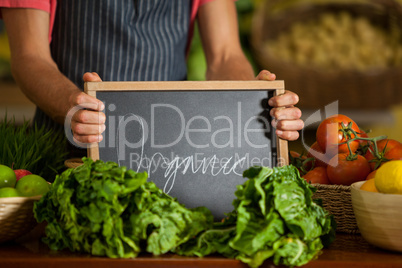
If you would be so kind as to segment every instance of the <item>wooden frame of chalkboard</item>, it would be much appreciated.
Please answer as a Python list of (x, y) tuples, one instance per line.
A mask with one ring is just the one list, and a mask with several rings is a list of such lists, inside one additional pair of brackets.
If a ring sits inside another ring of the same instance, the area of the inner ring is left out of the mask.
[[(257, 81), (169, 81), (135, 82), (86, 82), (84, 85), (84, 90), (87, 94), (96, 98), (98, 92), (143, 91), (215, 91), (273, 91), (274, 95), (279, 95), (284, 94), (285, 90), (284, 85), (284, 81), (280, 80), (272, 81), (263, 81), (259, 80)], [(276, 144), (277, 166), (289, 165), (288, 152), (288, 145), (287, 141), (276, 137)], [(98, 143), (88, 147), (88, 157), (89, 157), (95, 160), (99, 159), (99, 148)]]

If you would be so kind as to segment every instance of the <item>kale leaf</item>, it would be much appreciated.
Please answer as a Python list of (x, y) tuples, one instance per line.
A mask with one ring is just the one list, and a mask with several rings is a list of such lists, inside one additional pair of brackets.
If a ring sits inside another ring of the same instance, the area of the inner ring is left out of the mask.
[(84, 164), (74, 169), (68, 169), (56, 178), (50, 190), (34, 207), (34, 214), (39, 222), (47, 221), (45, 242), (52, 249), (57, 250), (67, 248), (73, 251), (86, 252), (94, 255), (118, 258), (134, 258), (141, 252), (148, 252), (157, 255), (172, 252), (180, 255), (201, 257), (216, 253), (229, 258), (234, 258), (246, 263), (251, 267), (259, 267), (265, 260), (270, 259), (277, 265), (300, 266), (317, 257), (323, 247), (329, 245), (334, 239), (336, 226), (333, 217), (312, 199), (315, 188), (302, 179), (294, 166), (288, 166), (275, 168), (261, 167), (252, 167), (242, 173), (248, 180), (242, 185), (238, 185), (235, 193), (234, 210), (221, 222), (214, 222), (211, 212), (205, 207), (190, 209), (186, 208), (161, 190), (152, 182), (148, 182), (146, 173), (137, 173), (111, 162), (93, 161), (84, 157)]
[(271, 258), (275, 265), (300, 266), (317, 257), (323, 247), (324, 240), (328, 244), (332, 241), (335, 235), (335, 223), (333, 217), (326, 212), (322, 207), (315, 203), (312, 197), (315, 188), (301, 178), (295, 167), (290, 166), (276, 168), (258, 167), (252, 167), (243, 172), (243, 176), (249, 178), (243, 185), (238, 185), (235, 194), (237, 198), (233, 201), (234, 209), (222, 223), (215, 223), (213, 228), (203, 232), (193, 239), (175, 249), (176, 254), (191, 256), (204, 256), (214, 253), (218, 253), (230, 258), (236, 258), (246, 263), (251, 267), (259, 267), (266, 259)]
[(213, 222), (213, 217), (209, 210), (203, 207), (192, 209), (188, 209), (166, 194), (152, 182), (147, 182), (147, 174), (134, 172), (111, 162), (93, 161), (84, 157), (84, 164), (74, 169), (68, 169), (56, 178), (49, 192), (35, 204), (34, 213), (38, 222), (47, 221), (46, 234), (44, 241), (51, 249), (58, 250), (67, 248), (73, 251), (86, 252), (94, 255), (125, 258), (136, 257), (138, 253), (147, 251), (155, 255), (163, 254), (172, 250), (204, 230), (210, 228)]

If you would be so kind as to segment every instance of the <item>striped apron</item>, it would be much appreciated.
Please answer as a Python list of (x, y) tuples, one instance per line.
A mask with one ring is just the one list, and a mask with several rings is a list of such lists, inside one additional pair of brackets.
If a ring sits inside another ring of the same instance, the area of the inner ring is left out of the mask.
[[(85, 72), (97, 72), (104, 81), (177, 81), (186, 79), (186, 48), (189, 27), (191, 0), (58, 0), (51, 46), (52, 56), (61, 72), (65, 75), (79, 88), (83, 89), (83, 82), (82, 77)], [(45, 124), (49, 127), (62, 131), (63, 127), (53, 121), (38, 108), (34, 120), (39, 125)]]

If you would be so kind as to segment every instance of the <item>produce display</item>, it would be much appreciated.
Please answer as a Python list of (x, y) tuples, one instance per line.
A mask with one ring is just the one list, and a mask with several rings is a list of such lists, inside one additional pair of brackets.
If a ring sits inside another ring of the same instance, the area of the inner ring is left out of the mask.
[[(336, 185), (350, 185), (358, 181), (365, 181), (360, 189), (365, 191), (402, 195), (402, 142), (384, 136), (372, 137), (347, 116), (338, 114), (327, 118), (321, 122), (316, 131), (316, 139), (307, 152), (289, 151), (290, 166), (272, 168), (255, 166), (244, 171), (245, 183), (237, 186), (237, 191), (233, 193), (233, 210), (220, 222), (215, 223), (211, 212), (205, 207), (187, 208), (176, 199), (166, 194), (148, 179), (147, 172), (139, 173), (113, 162), (94, 161), (89, 158), (83, 158), (83, 165), (65, 170), (66, 142), (63, 134), (27, 123), (17, 127), (12, 120), (4, 119), (0, 124), (0, 198), (43, 196), (34, 205), (33, 211), (37, 222), (46, 222), (46, 236), (41, 239), (53, 250), (67, 250), (112, 258), (135, 258), (146, 252), (155, 256), (170, 253), (182, 256), (203, 257), (215, 254), (240, 261), (251, 267), (259, 267), (268, 259), (275, 265), (301, 266), (318, 257), (323, 248), (331, 244), (335, 237), (336, 224), (333, 216), (312, 196), (316, 190), (313, 184)], [(322, 14), (315, 19), (308, 19), (294, 24), (275, 39), (263, 43), (270, 54), (289, 63), (329, 71), (349, 70), (364, 71), (401, 66), (402, 60), (401, 28), (385, 29), (363, 17), (354, 16), (346, 12)], [(249, 34), (253, 8), (262, 0), (243, 0), (235, 2), (240, 20), (240, 38), (246, 55), (257, 72), (250, 53)], [(196, 29), (188, 61), (188, 80), (205, 80), (206, 62), (199, 33)], [(9, 58), (2, 57), (0, 49), (0, 77), (10, 78)], [(375, 232), (391, 225), (384, 224), (380, 227), (370, 227), (370, 232), (377, 236)], [(7, 40), (0, 21), (0, 44)], [(285, 8), (294, 1), (282, 1)], [(329, 202), (328, 206), (338, 206)]]
[(402, 61), (402, 54), (401, 33), (400, 29), (396, 26), (388, 30), (372, 23), (365, 17), (355, 17), (347, 12), (341, 12), (339, 13), (323, 13), (316, 19), (308, 19), (293, 24), (287, 31), (283, 31), (279, 36), (272, 40), (266, 41), (266, 48), (272, 55), (290, 63), (294, 63), (301, 66), (313, 66), (317, 68), (325, 68), (326, 71), (333, 70), (355, 70), (364, 71), (370, 69), (388, 68), (401, 65)]
[(361, 189), (376, 192), (391, 194), (402, 194), (402, 160), (394, 160), (383, 164), (378, 170), (375, 175), (373, 179), (368, 180), (367, 182), (363, 184)]
[(239, 186), (235, 194), (237, 198), (233, 203), (235, 210), (221, 223), (215, 224), (213, 229), (207, 230), (185, 244), (180, 246), (175, 252), (188, 256), (204, 256), (214, 253), (219, 253), (227, 257), (239, 259), (252, 267), (256, 267), (262, 264), (265, 259), (271, 258), (275, 265), (283, 264), (290, 266), (300, 266), (315, 258), (324, 245), (331, 243), (335, 235), (335, 223), (332, 217), (320, 206), (312, 200), (314, 188), (299, 177), (295, 167), (286, 166), (281, 168), (253, 167), (245, 171), (242, 175), (250, 179), (243, 184)]
[[(358, 126), (352, 119), (344, 115), (339, 114), (327, 118), (321, 122), (316, 131), (316, 142), (313, 143), (306, 155), (301, 155), (296, 152), (291, 152), (290, 155), (291, 164), (297, 167), (302, 177), (307, 181), (313, 183), (327, 184), (350, 185), (355, 182), (360, 181), (384, 177), (383, 184), (391, 183), (389, 179), (384, 179), (391, 173), (395, 173), (397, 164), (396, 160), (402, 160), (402, 144), (398, 141), (382, 136), (371, 138), (362, 130)], [(362, 188), (372, 189), (373, 181)], [(388, 174), (384, 176), (384, 170), (388, 170)]]
[(30, 197), (35, 196), (42, 195), (48, 192), (50, 187), (49, 183), (43, 178), (37, 175), (32, 174), (30, 171), (20, 169), (18, 170), (13, 170), (7, 166), (3, 165), (0, 165), (0, 198), (11, 197)]
[(266, 259), (272, 259), (275, 264), (283, 264), (291, 266), (302, 265), (315, 258), (324, 246), (332, 242), (335, 232), (333, 217), (312, 199), (314, 188), (300, 177), (295, 167), (289, 166), (279, 168), (253, 167), (245, 171), (243, 175), (249, 179), (243, 185), (239, 185), (235, 195), (238, 198), (233, 201), (234, 209), (222, 222), (214, 222), (211, 212), (203, 207), (188, 209), (147, 180), (147, 174), (134, 172), (111, 162), (93, 161), (84, 157), (83, 165), (74, 169), (69, 169), (57, 176), (49, 191), (35, 205), (34, 210), (35, 216), (39, 222), (47, 221), (45, 241), (51, 249), (58, 250), (67, 248), (73, 251), (86, 252), (94, 255), (125, 258), (136, 257), (141, 251), (159, 255), (170, 251), (180, 255), (200, 257), (215, 253), (219, 253), (226, 257), (239, 259), (253, 267), (258, 267)]
[(17, 180), (16, 175), (12, 169), (6, 166), (2, 165), (0, 165), (0, 178), (1, 176), (0, 184), (0, 188), (7, 187), (14, 187), (15, 185)]
[(14, 120), (10, 120), (6, 117), (0, 123), (0, 164), (7, 166), (16, 170), (20, 169), (29, 171), (34, 174), (38, 175), (50, 182), (54, 179), (56, 175), (64, 169), (64, 162), (67, 154), (66, 145), (66, 140), (63, 133), (48, 129), (44, 126), (40, 127), (36, 125), (31, 125), (30, 121), (26, 121), (21, 125), (16, 125)]
[[(73, 251), (87, 252), (95, 255), (125, 258), (136, 257), (141, 250), (157, 255), (165, 253), (173, 249), (178, 245), (185, 242), (212, 224), (213, 218), (212, 214), (204, 208), (187, 209), (161, 190), (152, 182), (147, 182), (147, 173), (137, 173), (124, 167), (120, 167), (115, 163), (98, 161), (94, 162), (90, 159), (83, 159), (84, 164), (74, 169), (68, 169), (55, 179), (50, 191), (41, 200), (35, 204), (34, 213), (38, 222), (47, 221), (45, 242), (54, 250), (67, 248)], [(143, 244), (147, 245), (142, 248)]]

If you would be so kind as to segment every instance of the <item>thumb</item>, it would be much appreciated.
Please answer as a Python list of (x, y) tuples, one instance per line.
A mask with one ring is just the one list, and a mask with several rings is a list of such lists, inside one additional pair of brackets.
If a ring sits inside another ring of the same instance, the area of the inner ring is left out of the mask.
[(83, 76), (84, 83), (85, 82), (102, 82), (102, 80), (99, 75), (95, 72), (86, 72)]
[(262, 70), (257, 76), (256, 78), (257, 80), (261, 80), (274, 81), (276, 79), (276, 75), (266, 70)]
[(83, 92), (78, 92), (80, 93), (75, 94), (72, 96), (73, 100), (73, 105), (76, 106), (78, 105), (79, 106), (82, 108), (88, 109), (96, 111), (100, 111), (104, 110), (105, 107), (103, 102)]

